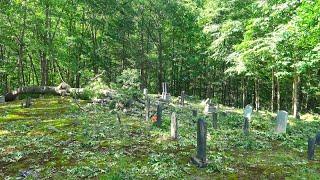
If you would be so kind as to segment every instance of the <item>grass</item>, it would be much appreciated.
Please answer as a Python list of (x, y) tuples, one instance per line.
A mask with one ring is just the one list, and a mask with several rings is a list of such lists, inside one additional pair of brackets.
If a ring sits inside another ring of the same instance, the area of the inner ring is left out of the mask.
[[(144, 117), (133, 117), (121, 114), (121, 125), (117, 120), (115, 115), (106, 107), (88, 104), (84, 101), (80, 104), (90, 112), (81, 112), (70, 98), (50, 97), (35, 99), (31, 108), (20, 108), (21, 101), (0, 104), (0, 177), (7, 178), (27, 177), (31, 179), (48, 178), (60, 179), (68, 177), (68, 179), (88, 178), (113, 179), (178, 179), (182, 178), (199, 179), (225, 178), (234, 179), (240, 178), (247, 179), (263, 179), (267, 178), (276, 179), (320, 179), (320, 148), (316, 149), (315, 161), (307, 161), (307, 136), (315, 136), (320, 126), (319, 116), (310, 114), (302, 116), (303, 120), (297, 120), (290, 118), (287, 133), (282, 135), (274, 133), (274, 114), (267, 112), (254, 113), (252, 118), (249, 137), (242, 134), (242, 110), (228, 108), (228, 115), (219, 114), (219, 130), (213, 129), (209, 118), (206, 118), (208, 126), (207, 149), (209, 164), (207, 168), (199, 169), (190, 163), (190, 159), (196, 152), (196, 125), (191, 114), (191, 109), (201, 110), (202, 106), (195, 100), (189, 107), (182, 108), (171, 104), (164, 112), (164, 120), (162, 128), (157, 128), (150, 122), (144, 121)], [(174, 110), (177, 114), (179, 129), (179, 141), (170, 140), (170, 115)]]

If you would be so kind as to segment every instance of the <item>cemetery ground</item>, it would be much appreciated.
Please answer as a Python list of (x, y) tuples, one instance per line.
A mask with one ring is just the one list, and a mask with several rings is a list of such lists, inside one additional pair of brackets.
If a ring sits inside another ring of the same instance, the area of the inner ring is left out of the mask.
[[(141, 111), (142, 116), (134, 116), (119, 112), (121, 123), (116, 119), (116, 113), (112, 112), (107, 105), (94, 105), (83, 100), (77, 105), (71, 97), (60, 97), (46, 96), (42, 98), (33, 98), (31, 108), (21, 108), (21, 100), (0, 104), (0, 179), (7, 178), (28, 178), (32, 179), (47, 178), (61, 179), (67, 177), (71, 179), (85, 178), (126, 179), (171, 179), (188, 178), (192, 179), (237, 178), (246, 178), (255, 179), (259, 178), (282, 179), (286, 178), (295, 179), (320, 179), (320, 147), (316, 148), (314, 161), (307, 161), (307, 141), (309, 136), (313, 138), (320, 129), (320, 119), (319, 115), (306, 114), (302, 115), (300, 120), (290, 118), (286, 134), (278, 134), (274, 133), (275, 123), (275, 114), (263, 111), (253, 112), (248, 136), (244, 135), (242, 128), (243, 122), (243, 110), (226, 107), (219, 108), (218, 117), (218, 130), (212, 127), (211, 116), (206, 117), (207, 129), (207, 150), (208, 166), (204, 168), (198, 168), (190, 162), (190, 158), (195, 155), (197, 142), (196, 137), (197, 127), (196, 118), (192, 116), (192, 109), (197, 109), (200, 118), (205, 116), (201, 114), (203, 108), (198, 100), (189, 100), (188, 105), (181, 107), (175, 104), (165, 105), (163, 116), (163, 122), (160, 128), (152, 124), (151, 120), (145, 121), (143, 108)], [(178, 122), (178, 140), (172, 140), (170, 136), (170, 116), (175, 111)]]

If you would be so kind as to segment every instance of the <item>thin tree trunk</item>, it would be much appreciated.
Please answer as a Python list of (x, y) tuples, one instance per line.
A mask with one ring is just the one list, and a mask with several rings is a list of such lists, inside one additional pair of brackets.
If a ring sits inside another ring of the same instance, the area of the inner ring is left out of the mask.
[(293, 84), (292, 105), (292, 109), (294, 118), (298, 118), (298, 114), (299, 98), (299, 87), (300, 79), (299, 75), (295, 74), (297, 75), (294, 75), (293, 80)]
[(259, 99), (259, 80), (257, 79), (255, 79), (255, 103), (256, 111), (259, 111), (260, 106), (259, 102), (260, 104)]
[(275, 82), (274, 77), (274, 69), (272, 69), (272, 88), (271, 103), (271, 112), (274, 112), (274, 105), (275, 91), (275, 84), (274, 80)]
[(279, 77), (276, 78), (277, 88), (277, 111), (280, 111), (280, 86)]

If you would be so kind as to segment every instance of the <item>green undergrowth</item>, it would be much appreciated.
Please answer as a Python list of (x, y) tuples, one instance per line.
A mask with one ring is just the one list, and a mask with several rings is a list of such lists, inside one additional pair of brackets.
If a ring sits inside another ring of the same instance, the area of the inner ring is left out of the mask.
[[(120, 113), (121, 125), (117, 120), (115, 114), (111, 112), (108, 106), (93, 105), (81, 100), (80, 105), (87, 110), (83, 112), (70, 98), (48, 96), (34, 99), (31, 108), (21, 108), (21, 100), (8, 103), (0, 104), (0, 177), (11, 179), (26, 177), (30, 179), (48, 178), (61, 179), (97, 178), (104, 179), (179, 179), (183, 178), (196, 179), (228, 178), (273, 179), (320, 179), (320, 148), (316, 149), (315, 161), (307, 161), (307, 138), (316, 134), (320, 126), (319, 116), (313, 115), (302, 116), (302, 120), (290, 119), (286, 134), (274, 134), (275, 115), (267, 112), (255, 112), (252, 117), (249, 136), (245, 136), (242, 131), (242, 110), (222, 108), (228, 113), (219, 112), (218, 121), (219, 129), (213, 129), (210, 118), (201, 114), (199, 115), (206, 118), (208, 128), (207, 145), (208, 167), (199, 169), (190, 163), (190, 159), (196, 152), (196, 119), (192, 117), (191, 108), (201, 110), (202, 106), (196, 100), (184, 108), (170, 104), (164, 111), (164, 121), (161, 128), (157, 128), (151, 122), (146, 122), (143, 117), (133, 117)], [(170, 137), (170, 118), (171, 112), (176, 112), (179, 126), (179, 140), (173, 141)]]

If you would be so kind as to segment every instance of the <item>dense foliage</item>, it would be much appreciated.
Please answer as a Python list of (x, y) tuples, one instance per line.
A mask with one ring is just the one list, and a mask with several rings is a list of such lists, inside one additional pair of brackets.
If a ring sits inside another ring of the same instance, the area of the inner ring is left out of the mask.
[(240, 107), (249, 103), (254, 104), (257, 109), (269, 109), (273, 111), (279, 109), (291, 111), (298, 118), (298, 111), (319, 111), (320, 49), (320, 32), (319, 21), (320, 1), (303, 0), (299, 1), (283, 0), (174, 0), (165, 1), (157, 0), (121, 0), (117, 1), (105, 0), (86, 1), (82, 0), (12, 0), (14, 1), (0, 1), (0, 92), (5, 93), (21, 86), (40, 85), (58, 85), (62, 80), (74, 87), (84, 87), (91, 78), (104, 71), (103, 80), (109, 84), (117, 81), (117, 77), (126, 69), (137, 69), (140, 75), (141, 87), (147, 87), (152, 93), (161, 92), (161, 82), (169, 82), (169, 92), (177, 96), (184, 89), (188, 94), (203, 97), (211, 97), (220, 103)]

